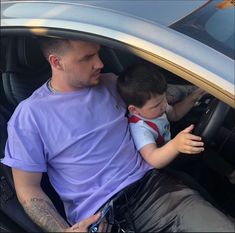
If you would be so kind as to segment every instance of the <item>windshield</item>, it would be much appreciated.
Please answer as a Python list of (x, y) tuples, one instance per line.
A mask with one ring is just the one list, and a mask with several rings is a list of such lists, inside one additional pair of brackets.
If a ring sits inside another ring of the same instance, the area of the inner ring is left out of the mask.
[(206, 4), (198, 10), (189, 15), (181, 20), (170, 26), (172, 28), (198, 40), (211, 47), (228, 56), (234, 60), (235, 46), (235, 40), (234, 33), (235, 27), (234, 23), (235, 5), (235, 0), (221, 0), (219, 1), (211, 1)]

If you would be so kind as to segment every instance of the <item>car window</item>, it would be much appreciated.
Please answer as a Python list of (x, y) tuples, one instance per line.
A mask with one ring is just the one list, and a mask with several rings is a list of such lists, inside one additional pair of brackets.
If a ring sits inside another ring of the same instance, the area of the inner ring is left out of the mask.
[(235, 39), (234, 35), (235, 27), (234, 19), (235, 11), (235, 2), (231, 0), (225, 1), (220, 1), (212, 1), (206, 4), (198, 10), (174, 24), (170, 27), (176, 30), (188, 35), (206, 44), (220, 52), (234, 59), (235, 47)]
[(223, 43), (227, 46), (232, 49), (234, 49), (234, 22), (230, 23), (229, 19), (230, 21), (234, 15), (234, 10), (235, 9), (231, 8), (224, 11), (218, 11), (213, 14), (206, 23), (205, 25), (205, 29), (209, 35), (213, 37), (214, 39), (219, 41)]

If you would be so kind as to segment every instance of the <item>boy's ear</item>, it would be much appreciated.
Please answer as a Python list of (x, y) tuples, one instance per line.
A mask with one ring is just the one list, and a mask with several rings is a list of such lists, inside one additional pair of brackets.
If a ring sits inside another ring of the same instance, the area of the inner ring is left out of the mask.
[(139, 113), (137, 107), (133, 105), (129, 105), (128, 108), (129, 112), (133, 114), (138, 114)]

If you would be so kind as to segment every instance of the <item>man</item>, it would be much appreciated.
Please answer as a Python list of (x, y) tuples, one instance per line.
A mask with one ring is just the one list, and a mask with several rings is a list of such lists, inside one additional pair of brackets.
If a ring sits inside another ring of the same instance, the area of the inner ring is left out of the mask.
[[(31, 97), (20, 103), (8, 124), (8, 132), (9, 136), (6, 146), (6, 155), (2, 162), (7, 165), (12, 167), (14, 181), (18, 198), (28, 215), (40, 226), (46, 231), (67, 231), (84, 232), (99, 219), (101, 213), (95, 214), (105, 203), (112, 203), (115, 223), (119, 223), (127, 229), (139, 231), (234, 231), (234, 222), (221, 213), (200, 197), (198, 193), (188, 188), (182, 183), (162, 172), (154, 169), (141, 158), (135, 147), (129, 132), (125, 106), (116, 91), (115, 76), (111, 74), (100, 74), (103, 64), (98, 55), (100, 48), (99, 44), (76, 40), (51, 39), (47, 38), (41, 40), (42, 49), (52, 69), (52, 76), (50, 80), (33, 93)], [(47, 172), (51, 182), (63, 201), (67, 218), (72, 227), (67, 224), (58, 213), (49, 199), (42, 190), (40, 184), (42, 172)], [(99, 232), (107, 229), (105, 224), (100, 224)]]

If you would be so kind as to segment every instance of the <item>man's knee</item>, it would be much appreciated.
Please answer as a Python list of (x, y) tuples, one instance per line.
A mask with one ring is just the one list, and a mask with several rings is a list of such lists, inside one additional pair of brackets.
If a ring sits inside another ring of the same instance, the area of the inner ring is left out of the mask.
[(235, 232), (235, 223), (232, 218), (227, 216), (212, 205), (208, 202), (203, 199), (198, 195), (198, 196), (193, 195), (192, 197), (189, 197), (189, 199), (184, 201), (183, 205), (178, 210), (178, 214), (180, 215), (180, 219), (181, 231), (192, 232)]

